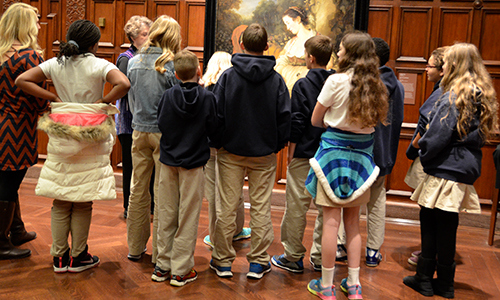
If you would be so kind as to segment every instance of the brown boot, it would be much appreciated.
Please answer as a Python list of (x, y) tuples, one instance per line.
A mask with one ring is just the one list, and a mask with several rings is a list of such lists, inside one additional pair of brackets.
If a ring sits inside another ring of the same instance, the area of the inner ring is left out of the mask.
[(16, 203), (11, 201), (0, 201), (0, 260), (15, 259), (27, 257), (31, 255), (31, 250), (27, 249), (18, 249), (13, 246), (8, 236), (9, 231), (12, 223)]
[(36, 238), (36, 232), (27, 232), (21, 217), (21, 214), (19, 202), (19, 198), (16, 198), (16, 204), (14, 214), (10, 230), (10, 237), (11, 243), (15, 246), (19, 246)]

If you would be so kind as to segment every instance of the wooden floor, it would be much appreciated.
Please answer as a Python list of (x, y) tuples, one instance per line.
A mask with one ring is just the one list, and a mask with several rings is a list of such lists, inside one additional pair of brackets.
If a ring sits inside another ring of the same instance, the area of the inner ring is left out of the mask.
[[(37, 239), (21, 247), (33, 250), (30, 258), (10, 261), (0, 261), (0, 299), (224, 299), (319, 299), (308, 292), (306, 286), (311, 279), (321, 277), (320, 272), (314, 272), (308, 262), (308, 252), (304, 260), (305, 270), (303, 274), (293, 274), (273, 266), (272, 271), (260, 280), (248, 280), (245, 275), (248, 270), (245, 254), (249, 251), (249, 240), (236, 242), (237, 257), (233, 265), (234, 278), (220, 279), (208, 266), (212, 253), (201, 241), (208, 231), (207, 202), (203, 203), (195, 255), (195, 268), (198, 272), (198, 279), (181, 288), (151, 281), (152, 265), (150, 261), (151, 246), (149, 242), (147, 254), (138, 262), (129, 261), (126, 257), (128, 252), (126, 241), (126, 223), (122, 216), (121, 193), (116, 201), (95, 201), (89, 244), (90, 253), (100, 256), (101, 262), (98, 267), (76, 274), (54, 274), (52, 267), (52, 258), (49, 253), (51, 243), (50, 222), (51, 199), (34, 196), (35, 183), (34, 179), (25, 179), (20, 192), (22, 213), (27, 229), (37, 231)], [(391, 220), (387, 222), (385, 243), (382, 248), (383, 261), (377, 268), (369, 268), (362, 264), (360, 275), (364, 299), (430, 299), (420, 295), (402, 284), (402, 277), (414, 274), (415, 269), (406, 262), (411, 252), (419, 249), (419, 228), (417, 223)], [(495, 245), (487, 246), (487, 229), (460, 227), (458, 231), (456, 284), (456, 299), (500, 299), (500, 236), (496, 237)], [(273, 208), (272, 217), (275, 239), (269, 250), (270, 255), (280, 254), (284, 251), (280, 242), (280, 224), (283, 213), (282, 208)], [(310, 247), (315, 213), (308, 214), (308, 223), (305, 235), (305, 246)], [(337, 267), (334, 281), (337, 285), (347, 274), (347, 266), (341, 262)], [(366, 222), (361, 219), (362, 239), (366, 241)], [(336, 299), (347, 299), (338, 286)]]

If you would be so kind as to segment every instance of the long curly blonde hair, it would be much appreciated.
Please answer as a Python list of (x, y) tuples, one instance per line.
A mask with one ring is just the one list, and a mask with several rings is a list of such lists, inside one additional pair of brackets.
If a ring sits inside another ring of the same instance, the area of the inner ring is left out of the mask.
[(378, 67), (379, 65), (379, 60), (376, 54), (374, 42), (369, 34), (360, 32), (353, 32), (345, 35), (341, 42), (345, 50), (345, 55), (339, 62), (339, 72), (342, 73), (352, 69), (353, 75), (351, 82), (352, 87), (349, 93), (348, 118), (350, 122), (360, 124), (364, 127), (375, 127), (379, 122), (386, 124), (388, 109), (388, 93), (385, 85), (380, 78)]
[(446, 52), (444, 57), (445, 65), (444, 67), (445, 73), (441, 82), (441, 86), (444, 92), (451, 91), (450, 103), (454, 102), (459, 114), (457, 124), (457, 128), (460, 138), (465, 137), (469, 131), (470, 122), (477, 113), (478, 107), (477, 103), (480, 102), (480, 106), (479, 129), (484, 139), (489, 138), (492, 131), (497, 129), (498, 125), (498, 117), (497, 113), (498, 107), (496, 92), (493, 86), (492, 80), (483, 63), (480, 53), (475, 45), (467, 43), (457, 43), (449, 48)]
[(176, 53), (180, 51), (181, 45), (181, 37), (180, 26), (176, 20), (169, 16), (165, 15), (160, 15), (153, 23), (150, 28), (148, 40), (143, 48), (140, 52), (147, 52), (147, 49), (152, 46), (161, 48), (163, 52), (155, 62), (155, 70), (163, 74), (166, 73), (165, 64), (173, 60)]
[(232, 66), (231, 61), (231, 56), (229, 53), (222, 51), (216, 51), (211, 57), (207, 65), (206, 71), (202, 78), (206, 88), (207, 87), (214, 84), (218, 81), (221, 74), (227, 69)]
[(2, 63), (6, 60), (4, 58), (7, 52), (12, 49), (12, 45), (17, 39), (21, 44), (20, 49), (30, 48), (36, 51), (42, 56), (42, 52), (37, 40), (38, 33), (38, 29), (37, 25), (38, 21), (38, 9), (30, 5), (23, 3), (14, 3), (4, 12), (0, 20), (0, 62)]

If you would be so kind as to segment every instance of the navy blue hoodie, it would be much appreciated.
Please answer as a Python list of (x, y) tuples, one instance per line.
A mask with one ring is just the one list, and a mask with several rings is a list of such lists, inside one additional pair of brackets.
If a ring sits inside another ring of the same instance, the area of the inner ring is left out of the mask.
[(216, 107), (216, 103), (214, 95), (200, 86), (196, 83), (189, 82), (176, 85), (165, 92), (160, 100), (158, 110), (158, 125), (162, 134), (160, 142), (160, 161), (164, 164), (175, 167), (182, 167), (186, 169), (191, 169), (204, 166), (210, 157), (210, 152), (208, 142), (208, 137), (214, 133), (217, 127)]
[(453, 181), (472, 185), (481, 173), (481, 165), (482, 153), (481, 148), (484, 144), (484, 141), (480, 134), (479, 127), (479, 117), (481, 110), (480, 94), (479, 90), (476, 96), (478, 100), (475, 104), (477, 108), (476, 114), (473, 119), (469, 122), (469, 132), (464, 138), (460, 138), (456, 129), (458, 116), (458, 111), (454, 103), (450, 104), (450, 92), (444, 93), (436, 103), (436, 109), (431, 112), (429, 126), (426, 132), (418, 142), (420, 148), (419, 153), (424, 172), (433, 176)]
[(220, 77), (214, 89), (217, 100), (217, 115), (219, 119), (219, 126), (216, 137), (210, 140), (216, 148), (224, 147), (228, 152), (242, 156), (255, 157), (264, 156), (277, 152), (285, 146), (290, 137), (290, 126), (291, 104), (288, 90), (282, 77), (274, 69), (276, 62), (274, 56), (258, 56), (238, 53), (232, 56), (232, 67), (226, 70)]
[(330, 75), (335, 73), (335, 71), (316, 68), (310, 70), (305, 77), (298, 80), (293, 87), (291, 100), (292, 104), (291, 131), (290, 141), (296, 144), (294, 155), (295, 158), (312, 158), (318, 149), (322, 134), (326, 129), (312, 126), (311, 121), (311, 116), (317, 101), (317, 98), (326, 80)]
[(385, 126), (380, 124), (375, 127), (374, 144), (374, 160), (376, 164), (380, 169), (379, 176), (384, 176), (391, 173), (396, 160), (400, 135), (404, 112), (404, 89), (402, 84), (396, 77), (392, 69), (386, 66), (383, 66), (379, 68), (381, 79), (386, 86), (389, 94), (388, 96), (389, 100), (388, 125)]
[[(433, 91), (429, 97), (420, 108), (419, 111), (420, 116), (419, 117), (417, 127), (412, 138), (413, 142), (418, 132), (422, 137), (425, 132), (427, 126), (429, 122), (429, 115), (434, 108), (435, 108), (435, 104), (441, 95), (442, 91), (439, 85), (441, 81), (440, 79), (434, 86)], [(415, 160), (418, 156), (418, 149), (416, 148), (410, 143), (406, 152), (407, 159)]]

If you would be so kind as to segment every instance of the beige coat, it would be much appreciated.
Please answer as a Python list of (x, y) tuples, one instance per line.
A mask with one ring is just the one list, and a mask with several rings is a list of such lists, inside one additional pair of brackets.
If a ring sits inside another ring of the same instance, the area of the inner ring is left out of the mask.
[(116, 107), (102, 104), (56, 103), (52, 103), (52, 114), (62, 113), (67, 114), (78, 113), (105, 114), (109, 115), (100, 125), (90, 126), (74, 126), (54, 122), (47, 114), (40, 118), (38, 128), (46, 132), (50, 138), (47, 147), (47, 158), (42, 169), (35, 191), (37, 195), (62, 200), (76, 202), (84, 202), (96, 200), (107, 200), (116, 198), (114, 173), (110, 163), (110, 155), (116, 139), (115, 126), (112, 115), (118, 111)]

